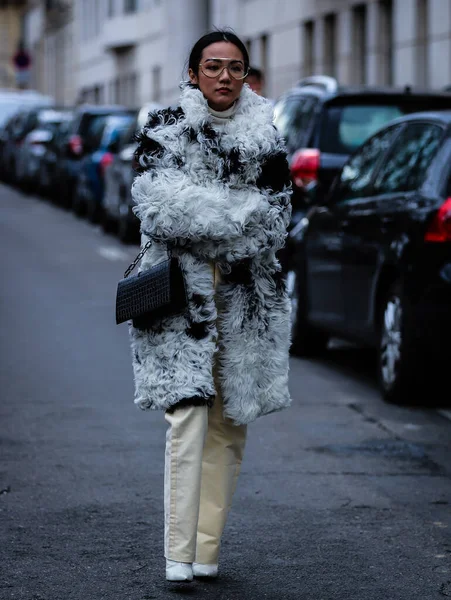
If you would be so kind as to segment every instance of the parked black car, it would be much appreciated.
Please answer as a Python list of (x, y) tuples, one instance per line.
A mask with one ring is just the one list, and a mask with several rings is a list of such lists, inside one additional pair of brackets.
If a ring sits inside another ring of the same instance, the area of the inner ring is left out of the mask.
[(293, 352), (305, 356), (324, 350), (330, 337), (335, 336), (377, 348), (379, 381), (386, 401), (408, 402), (415, 398), (416, 388), (426, 377), (429, 367), (446, 355), (451, 329), (451, 112), (430, 112), (399, 118), (383, 128), (356, 151), (343, 167), (326, 197), (318, 197), (299, 227), (295, 266), (291, 274), (295, 282), (293, 300)]
[(73, 209), (76, 214), (85, 215), (91, 223), (97, 223), (102, 219), (105, 184), (105, 173), (111, 164), (114, 155), (117, 151), (117, 143), (123, 133), (127, 130), (134, 118), (131, 114), (121, 113), (107, 116), (103, 121), (99, 121), (96, 137), (91, 137), (91, 144), (92, 151), (86, 153), (82, 159), (77, 181), (77, 188), (74, 200)]
[[(318, 202), (326, 194), (333, 180), (350, 155), (373, 133), (390, 121), (403, 115), (428, 110), (451, 110), (451, 93), (417, 90), (407, 87), (402, 89), (364, 86), (340, 86), (335, 79), (325, 76), (313, 76), (301, 80), (298, 84), (277, 99), (274, 110), (276, 125), (286, 142), (293, 183), (293, 214), (292, 223), (293, 227), (304, 217), (307, 209), (306, 196), (306, 187), (313, 182), (317, 188)], [(294, 251), (290, 236), (283, 258), (284, 269), (289, 270)]]
[(21, 184), (25, 176), (25, 162), (21, 160), (23, 154), (22, 150), (27, 137), (34, 129), (38, 128), (49, 119), (53, 118), (50, 115), (61, 111), (57, 107), (41, 106), (33, 106), (22, 109), (11, 116), (3, 128), (0, 137), (0, 161), (4, 179), (10, 183)]
[(122, 242), (127, 243), (139, 240), (139, 221), (132, 211), (133, 205), (131, 194), (131, 187), (136, 174), (133, 167), (134, 155), (137, 145), (135, 137), (137, 132), (143, 128), (149, 113), (162, 107), (158, 104), (151, 102), (143, 105), (137, 113), (133, 121), (114, 146), (111, 158), (111, 163), (105, 170), (105, 191), (103, 205), (103, 219), (102, 224), (105, 232), (116, 231), (119, 238)]
[(58, 145), (54, 148), (56, 155), (55, 168), (54, 195), (58, 202), (68, 207), (72, 207), (74, 201), (81, 164), (81, 159), (87, 154), (93, 152), (97, 149), (99, 141), (98, 133), (109, 115), (130, 113), (130, 110), (125, 107), (117, 105), (81, 105), (75, 109), (73, 119), (65, 135), (59, 138)]
[(71, 126), (71, 121), (63, 121), (54, 127), (51, 138), (45, 147), (45, 151), (40, 162), (40, 166), (38, 186), (41, 194), (59, 202), (59, 186), (55, 185), (59, 169), (59, 165), (58, 161), (61, 153), (61, 149), (66, 139)]

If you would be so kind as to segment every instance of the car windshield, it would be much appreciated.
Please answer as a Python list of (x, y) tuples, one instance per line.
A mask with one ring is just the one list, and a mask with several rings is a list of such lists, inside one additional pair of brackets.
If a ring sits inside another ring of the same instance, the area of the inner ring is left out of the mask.
[(387, 123), (400, 116), (414, 112), (451, 109), (451, 98), (437, 98), (425, 97), (424, 99), (412, 97), (398, 102), (357, 103), (342, 105), (328, 105), (321, 124), (319, 149), (325, 153), (349, 155), (367, 139)]
[(108, 117), (103, 133), (102, 138), (100, 145), (103, 147), (106, 147), (112, 142), (119, 139), (123, 133), (129, 126), (133, 119), (132, 115), (119, 115), (119, 116)]

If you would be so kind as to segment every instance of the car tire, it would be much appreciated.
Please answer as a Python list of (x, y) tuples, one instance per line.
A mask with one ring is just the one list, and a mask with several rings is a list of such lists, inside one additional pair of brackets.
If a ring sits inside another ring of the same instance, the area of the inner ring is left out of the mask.
[(82, 194), (82, 189), (80, 183), (78, 183), (76, 188), (73, 194), (72, 201), (72, 210), (74, 214), (80, 217), (85, 215), (86, 209), (86, 204)]
[(91, 195), (86, 203), (86, 216), (88, 221), (93, 224), (97, 224), (101, 221), (102, 217), (102, 208), (95, 200)]
[(421, 350), (422, 346), (415, 338), (415, 324), (413, 316), (413, 312), (408, 299), (404, 293), (401, 280), (390, 286), (380, 308), (380, 329), (378, 351), (378, 378), (384, 401), (395, 404), (416, 404), (421, 396), (420, 392), (424, 378), (424, 371), (426, 362), (424, 354)]
[(304, 358), (319, 356), (326, 350), (330, 337), (327, 333), (317, 329), (312, 326), (307, 322), (306, 313), (307, 300), (305, 289), (301, 290), (299, 283), (299, 275), (295, 270), (290, 270), (287, 274), (287, 286), (288, 292), (291, 302), (291, 346), (290, 351), (292, 355)]

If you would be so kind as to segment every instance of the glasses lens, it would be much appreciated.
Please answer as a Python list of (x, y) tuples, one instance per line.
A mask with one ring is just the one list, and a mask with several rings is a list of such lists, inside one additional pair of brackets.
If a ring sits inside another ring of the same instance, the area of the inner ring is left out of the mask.
[(236, 60), (228, 61), (220, 59), (207, 59), (200, 65), (203, 73), (206, 77), (213, 78), (219, 77), (226, 67), (231, 77), (238, 80), (246, 77), (247, 73), (244, 65), (242, 61)]
[(229, 72), (232, 77), (236, 79), (241, 79), (245, 77), (246, 75), (244, 64), (240, 61), (231, 61), (229, 65)]
[(218, 77), (223, 69), (225, 65), (223, 65), (221, 60), (212, 59), (208, 59), (201, 64), (202, 71), (205, 76), (212, 78)]

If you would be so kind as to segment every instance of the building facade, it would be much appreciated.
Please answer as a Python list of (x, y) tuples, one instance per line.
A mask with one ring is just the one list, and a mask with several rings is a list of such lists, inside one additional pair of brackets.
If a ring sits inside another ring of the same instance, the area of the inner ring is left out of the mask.
[(170, 103), (178, 96), (178, 84), (182, 77), (185, 58), (193, 41), (208, 30), (209, 24), (209, 0), (77, 0), (76, 5), (76, 27), (78, 38), (78, 80), (81, 100), (136, 105), (149, 101)]
[(408, 85), (441, 88), (451, 83), (451, 2), (447, 0), (305, 0), (213, 0), (212, 18), (217, 25), (231, 24), (246, 39), (251, 52), (252, 61), (263, 68), (267, 74), (267, 93), (274, 98), (301, 77), (313, 74), (325, 74), (334, 76), (343, 84), (391, 85), (402, 86)]
[(23, 17), (23, 34), (25, 44), (32, 57), (32, 62), (29, 86), (34, 89), (54, 98), (57, 104), (63, 106), (74, 105), (78, 92), (76, 69), (77, 61), (77, 50), (74, 33), (75, 22), (73, 14), (74, 6), (74, 0), (28, 0), (27, 7)]
[[(333, 75), (343, 84), (415, 86), (439, 89), (451, 84), (451, 0), (73, 0), (72, 19), (51, 36), (45, 28), (45, 42), (33, 40), (43, 54), (40, 90), (56, 95), (63, 85), (65, 102), (83, 101), (117, 103), (135, 106), (151, 101), (169, 104), (176, 101), (190, 47), (199, 36), (214, 27), (230, 27), (247, 43), (253, 65), (263, 68), (266, 76), (266, 95), (275, 98), (302, 77), (313, 74)], [(29, 0), (30, 4), (48, 5), (49, 1)]]

